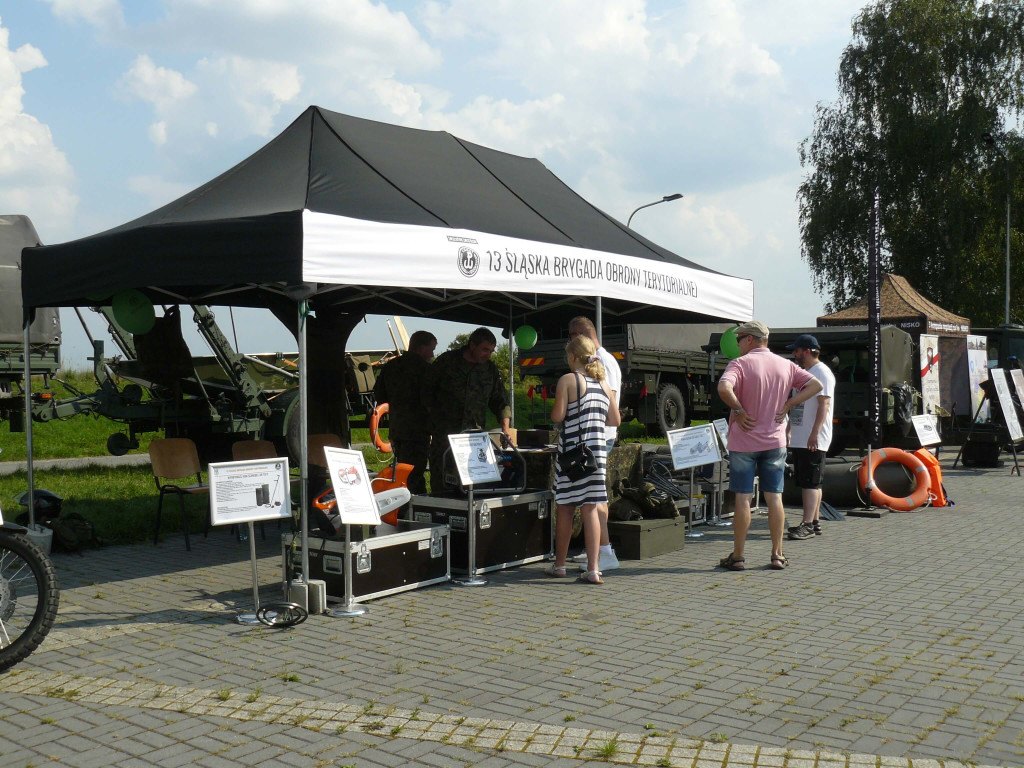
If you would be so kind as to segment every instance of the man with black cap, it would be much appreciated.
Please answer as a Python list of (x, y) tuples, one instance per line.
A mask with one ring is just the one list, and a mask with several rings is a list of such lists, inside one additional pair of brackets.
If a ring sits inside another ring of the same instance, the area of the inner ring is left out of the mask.
[(820, 392), (823, 385), (809, 373), (793, 363), (773, 353), (767, 348), (768, 328), (758, 320), (738, 325), (734, 332), (742, 356), (731, 361), (718, 383), (718, 392), (725, 405), (731, 409), (729, 436), (730, 489), (735, 495), (733, 524), (734, 550), (719, 562), (720, 567), (736, 571), (745, 569), (744, 547), (750, 523), (750, 505), (755, 474), (769, 509), (769, 524), (772, 547), (770, 567), (779, 571), (790, 564), (782, 552), (785, 518), (782, 496), (786, 453), (786, 422), (789, 411)]
[(819, 360), (820, 348), (817, 338), (810, 334), (800, 334), (786, 349), (791, 350), (795, 361), (822, 383), (823, 387), (818, 395), (795, 407), (789, 413), (790, 436), (789, 443), (794, 460), (796, 485), (802, 489), (803, 515), (801, 524), (788, 529), (789, 539), (802, 540), (821, 535), (820, 518), (823, 472), (826, 454), (831, 442), (833, 423), (833, 396), (835, 389), (835, 378), (829, 366)]

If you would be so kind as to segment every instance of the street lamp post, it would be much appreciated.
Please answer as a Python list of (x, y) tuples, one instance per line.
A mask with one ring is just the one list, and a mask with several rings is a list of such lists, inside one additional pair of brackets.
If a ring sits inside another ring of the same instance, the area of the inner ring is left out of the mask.
[[(683, 198), (682, 193), (674, 193), (663, 197), (659, 200), (646, 204), (640, 206), (631, 213), (627, 221), (627, 228), (629, 227), (633, 216), (638, 211), (651, 206), (663, 203), (677, 200)], [(602, 299), (598, 295), (595, 302), (595, 324), (598, 335), (599, 341), (603, 338), (602, 327)]]
[(995, 137), (990, 133), (985, 133), (982, 137), (985, 143), (997, 151), (1004, 158), (1007, 180), (1006, 203), (1006, 235), (1005, 258), (1005, 295), (1004, 322), (1010, 324), (1010, 269), (1011, 253), (1010, 249), (1011, 219), (1011, 192), (1012, 194), (1010, 159), (1008, 153), (996, 141)]
[(666, 202), (674, 201), (683, 198), (682, 193), (674, 193), (663, 197), (662, 199), (646, 204), (640, 206), (631, 213), (627, 221), (627, 227), (629, 227), (632, 218), (635, 213), (642, 209)]

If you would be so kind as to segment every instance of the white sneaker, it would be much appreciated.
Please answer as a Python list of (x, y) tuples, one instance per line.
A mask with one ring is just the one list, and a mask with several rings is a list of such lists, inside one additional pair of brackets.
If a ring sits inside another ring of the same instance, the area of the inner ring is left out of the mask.
[(579, 563), (586, 564), (587, 562), (587, 556), (585, 552), (577, 555), (571, 558), (571, 562), (575, 563)]
[[(599, 561), (598, 570), (602, 572), (617, 569), (621, 566), (614, 551), (610, 552), (601, 551), (599, 554)], [(587, 569), (587, 564), (586, 553), (577, 557), (582, 557), (582, 561), (574, 557), (574, 562), (580, 562), (580, 570), (585, 572)]]

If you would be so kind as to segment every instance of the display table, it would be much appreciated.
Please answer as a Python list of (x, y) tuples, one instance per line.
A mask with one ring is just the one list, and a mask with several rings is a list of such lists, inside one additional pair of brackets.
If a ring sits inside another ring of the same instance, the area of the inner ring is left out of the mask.
[(496, 496), (475, 496), (471, 510), (467, 496), (456, 494), (412, 496), (410, 514), (415, 521), (451, 526), (451, 568), (453, 572), (470, 573), (470, 566), (468, 529), (471, 521), (476, 524), (474, 572), (494, 571), (552, 557), (554, 547), (553, 494), (549, 489)]
[[(345, 568), (352, 568), (353, 602), (361, 602), (450, 580), (450, 533), (447, 525), (400, 520), (396, 526), (381, 525), (371, 529), (373, 535), (363, 537), (364, 526), (352, 526), (352, 540), (346, 557), (344, 539), (331, 539), (309, 536), (309, 579), (325, 581), (328, 598), (345, 600)], [(301, 568), (300, 548), (292, 545), (297, 536), (291, 533), (282, 535), (283, 579), (294, 579)]]

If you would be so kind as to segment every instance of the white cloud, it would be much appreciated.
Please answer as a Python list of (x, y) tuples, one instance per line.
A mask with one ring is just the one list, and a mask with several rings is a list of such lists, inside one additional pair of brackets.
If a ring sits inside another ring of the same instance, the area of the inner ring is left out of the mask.
[(164, 114), (178, 108), (180, 102), (196, 94), (197, 87), (179, 72), (155, 65), (152, 59), (144, 54), (137, 57), (129, 71), (122, 77), (120, 85), (126, 92), (154, 105), (158, 114)]
[(66, 157), (56, 146), (48, 126), (24, 111), (22, 74), (46, 65), (46, 60), (38, 49), (26, 44), (13, 51), (9, 47), (9, 31), (0, 26), (0, 210), (27, 215), (35, 221), (47, 223), (46, 229), (40, 228), (40, 235), (51, 242), (65, 233), (73, 217), (78, 200), (73, 190), (74, 176)]
[(167, 127), (165, 121), (158, 121), (150, 125), (148, 132), (148, 135), (153, 144), (160, 146), (166, 144), (167, 140)]
[(104, 31), (116, 31), (124, 28), (125, 24), (124, 16), (119, 0), (42, 0), (50, 5), (53, 15), (62, 20), (73, 22), (82, 21)]
[(235, 136), (253, 135), (270, 136), (275, 126), (275, 120), (283, 105), (293, 102), (301, 91), (302, 81), (297, 66), (274, 61), (247, 59), (238, 56), (214, 59), (202, 59), (196, 66), (194, 76), (201, 92), (199, 108), (207, 119), (200, 122), (192, 115), (178, 115), (179, 121), (200, 126), (205, 134), (207, 124), (214, 122), (222, 126), (235, 126), (237, 130), (232, 132)]
[(128, 178), (126, 183), (129, 190), (144, 197), (148, 202), (149, 207), (156, 208), (164, 205), (182, 196), (191, 190), (192, 185), (188, 184), (170, 182), (155, 176), (137, 176)]

